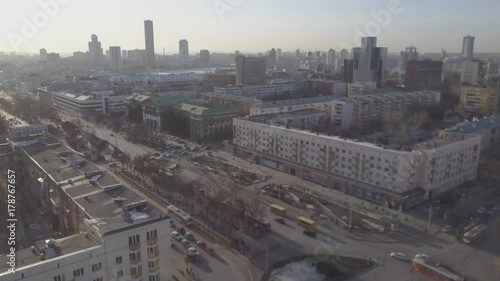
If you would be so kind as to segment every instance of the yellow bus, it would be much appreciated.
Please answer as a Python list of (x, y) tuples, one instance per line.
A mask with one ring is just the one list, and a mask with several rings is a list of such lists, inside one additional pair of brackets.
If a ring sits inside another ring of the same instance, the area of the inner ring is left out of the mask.
[(299, 216), (296, 220), (297, 225), (298, 225), (304, 228), (311, 230), (315, 230), (316, 228), (316, 221), (314, 221), (305, 217)]
[(271, 212), (283, 217), (284, 216), (286, 215), (286, 208), (280, 206), (275, 204), (271, 204), (270, 206), (270, 210)]

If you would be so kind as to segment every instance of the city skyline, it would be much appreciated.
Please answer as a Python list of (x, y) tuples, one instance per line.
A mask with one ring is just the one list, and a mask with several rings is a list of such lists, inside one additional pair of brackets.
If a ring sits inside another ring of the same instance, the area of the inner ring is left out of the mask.
[[(360, 46), (359, 37), (376, 35), (380, 46), (387, 46), (390, 53), (397, 53), (411, 45), (418, 47), (422, 53), (435, 52), (444, 49), (451, 53), (461, 53), (463, 37), (469, 34), (476, 38), (475, 53), (500, 52), (500, 40), (492, 37), (484, 26), (495, 20), (494, 7), (500, 4), (489, 0), (490, 8), (479, 15), (480, 7), (466, 1), (458, 1), (452, 13), (447, 4), (420, 0), (418, 4), (406, 0), (378, 1), (359, 0), (349, 5), (317, 0), (314, 5), (292, 5), (282, 0), (267, 3), (260, 1), (193, 0), (184, 2), (162, 1), (155, 0), (145, 7), (132, 1), (120, 5), (120, 14), (109, 14), (116, 3), (99, 3), (95, 1), (63, 0), (46, 0), (39, 3), (51, 3), (43, 6), (36, 1), (13, 2), (8, 4), (9, 13), (2, 18), (1, 31), (5, 35), (0, 42), (0, 51), (9, 52), (13, 51), (35, 53), (41, 48), (65, 54), (87, 50), (88, 36), (96, 33), (105, 50), (112, 46), (120, 46), (122, 50), (144, 49), (144, 20), (153, 20), (155, 27), (155, 50), (166, 50), (169, 55), (177, 53), (179, 39), (187, 39), (194, 54), (205, 48), (213, 52), (263, 52), (272, 48), (279, 48), (286, 52), (300, 48), (305, 51), (326, 50), (332, 48), (338, 51), (353, 46)], [(464, 21), (460, 14), (466, 10), (470, 20)], [(30, 24), (34, 25), (34, 32), (24, 34)], [(434, 17), (439, 20), (431, 22), (420, 19)], [(174, 12), (171, 8), (174, 3), (177, 10), (186, 12)], [(88, 20), (89, 13), (92, 20)]]

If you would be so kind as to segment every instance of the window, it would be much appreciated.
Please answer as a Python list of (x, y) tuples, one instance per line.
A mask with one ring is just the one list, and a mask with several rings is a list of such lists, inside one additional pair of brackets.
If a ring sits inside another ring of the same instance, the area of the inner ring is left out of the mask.
[(155, 229), (156, 230), (149, 231), (145, 234), (147, 234), (147, 240), (149, 241), (158, 239), (157, 238), (157, 230)]
[(100, 263), (96, 263), (98, 264), (93, 264), (92, 267), (92, 272), (94, 272), (98, 271), (102, 269), (102, 264)]
[(141, 258), (141, 252), (139, 251), (136, 253), (130, 253), (129, 256), (130, 260), (137, 260)]
[(93, 280), (94, 281), (103, 281), (103, 279), (104, 278), (100, 277)]
[(84, 269), (82, 268), (78, 269), (73, 271), (73, 277), (79, 277), (84, 275)]
[(139, 235), (135, 235), (130, 237), (129, 238), (129, 245), (136, 245), (140, 243), (140, 237)]
[(123, 276), (123, 270), (119, 270), (117, 273), (117, 277), (120, 278), (124, 277)]
[(54, 281), (65, 281), (65, 279), (64, 275), (59, 275), (54, 277)]
[(118, 257), (116, 257), (116, 262), (117, 266), (118, 264), (122, 264), (123, 260), (122, 262), (122, 257), (120, 256)]

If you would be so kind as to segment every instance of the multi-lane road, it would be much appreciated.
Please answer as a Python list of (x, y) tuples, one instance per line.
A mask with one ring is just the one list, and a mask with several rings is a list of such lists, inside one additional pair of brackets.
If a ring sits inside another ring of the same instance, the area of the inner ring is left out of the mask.
[[(389, 258), (389, 253), (395, 251), (402, 252), (410, 256), (421, 253), (425, 253), (467, 275), (468, 280), (500, 280), (500, 230), (493, 228), (488, 231), (488, 239), (476, 246), (464, 245), (451, 236), (443, 233), (433, 235), (424, 233), (418, 228), (406, 225), (399, 231), (390, 235), (384, 234), (367, 234), (346, 232), (339, 228), (321, 227), (318, 238), (312, 238), (305, 236), (293, 220), (288, 220), (284, 226), (273, 222), (273, 232), (257, 240), (238, 232), (234, 235), (245, 240), (250, 248), (248, 256), (252, 258), (254, 265), (251, 270), (252, 276), (259, 276), (267, 266), (286, 258), (302, 254), (336, 254), (377, 259), (380, 265), (374, 269), (360, 276), (356, 276), (353, 280), (375, 281), (380, 280), (428, 280), (416, 273), (412, 272), (410, 264)], [(97, 136), (113, 144), (117, 144), (119, 148), (128, 153), (132, 157), (155, 150), (128, 142), (121, 136), (104, 128), (95, 128)], [(223, 153), (218, 155), (231, 162), (235, 161), (238, 166), (259, 170), (272, 176), (272, 181), (279, 183), (302, 183), (300, 179), (263, 167), (259, 167), (241, 160), (235, 160), (230, 156)], [(189, 178), (196, 177), (202, 182), (213, 182), (215, 177), (220, 185), (228, 184), (228, 179), (222, 179), (213, 174), (210, 180), (202, 170), (185, 160), (181, 160), (182, 175)], [(246, 268), (246, 260), (241, 256), (232, 256), (235, 267), (222, 263), (214, 263), (214, 275), (207, 274), (212, 279), (220, 275), (229, 274), (232, 268)], [(307, 187), (322, 192), (324, 188), (308, 182)], [(338, 197), (339, 194), (328, 190), (327, 197)], [(250, 273), (244, 276), (233, 276), (234, 280), (241, 278), (250, 278)], [(82, 120), (82, 124), (94, 127), (95, 125)], [(267, 214), (270, 221), (274, 219), (274, 214)], [(248, 188), (248, 193), (254, 192), (254, 188)], [(492, 224), (500, 225), (499, 221)]]

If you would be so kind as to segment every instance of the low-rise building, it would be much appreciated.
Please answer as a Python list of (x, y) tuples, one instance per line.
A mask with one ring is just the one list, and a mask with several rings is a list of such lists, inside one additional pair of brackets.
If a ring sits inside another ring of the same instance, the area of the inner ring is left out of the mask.
[(56, 109), (76, 117), (84, 118), (91, 117), (97, 113), (101, 113), (108, 114), (122, 112), (125, 110), (125, 106), (124, 102), (125, 98), (124, 96), (117, 96), (111, 91), (76, 93), (69, 91), (62, 91), (52, 93), (52, 103)]
[(237, 86), (215, 87), (214, 92), (218, 94), (240, 95), (242, 96), (262, 98), (268, 98), (268, 97), (286, 94), (293, 94), (303, 89), (305, 83), (301, 82), (285, 82), (281, 83), (272, 84), (254, 85), (241, 85)]
[(204, 76), (199, 74), (193, 73), (186, 73), (184, 74), (151, 74), (135, 75), (131, 75), (111, 76), (110, 80), (112, 84), (144, 84), (167, 83), (177, 82), (200, 81), (204, 81)]
[(481, 136), (465, 136), (443, 135), (439, 137), (416, 145), (412, 148), (390, 147), (304, 131), (252, 121), (247, 117), (233, 119), (233, 144), (227, 147), (233, 154), (249, 160), (344, 192), (385, 206), (403, 209), (419, 203), (428, 198), (434, 198), (451, 190), (465, 182), (476, 179), (477, 174), (481, 142)]
[(37, 201), (41, 203), (40, 207), (50, 211), (47, 215), (57, 218), (60, 237), (48, 238), (34, 242), (33, 247), (21, 247), (21, 243), (16, 250), (16, 274), (8, 272), (7, 255), (0, 256), (0, 277), (1, 281), (80, 280), (88, 281), (103, 280), (168, 280), (174, 273), (169, 229), (170, 217), (124, 186), (112, 176), (101, 170), (74, 151), (50, 138), (18, 143), (11, 143), (21, 156), (24, 163), (23, 173), (26, 177), (26, 191), (31, 191), (34, 200), (32, 208), (37, 208)]
[(30, 137), (43, 135), (47, 134), (48, 130), (48, 128), (46, 124), (38, 124), (36, 125), (22, 125), (14, 126), (10, 127), (8, 131), (9, 137), (11, 139), (13, 139), (21, 137)]
[(254, 106), (250, 110), (250, 115), (257, 115), (272, 114), (281, 113), (304, 109), (313, 108), (329, 112), (331, 112), (332, 100), (334, 100), (334, 96), (319, 96), (321, 97), (316, 97), (296, 99), (281, 100), (277, 101), (263, 102)]

